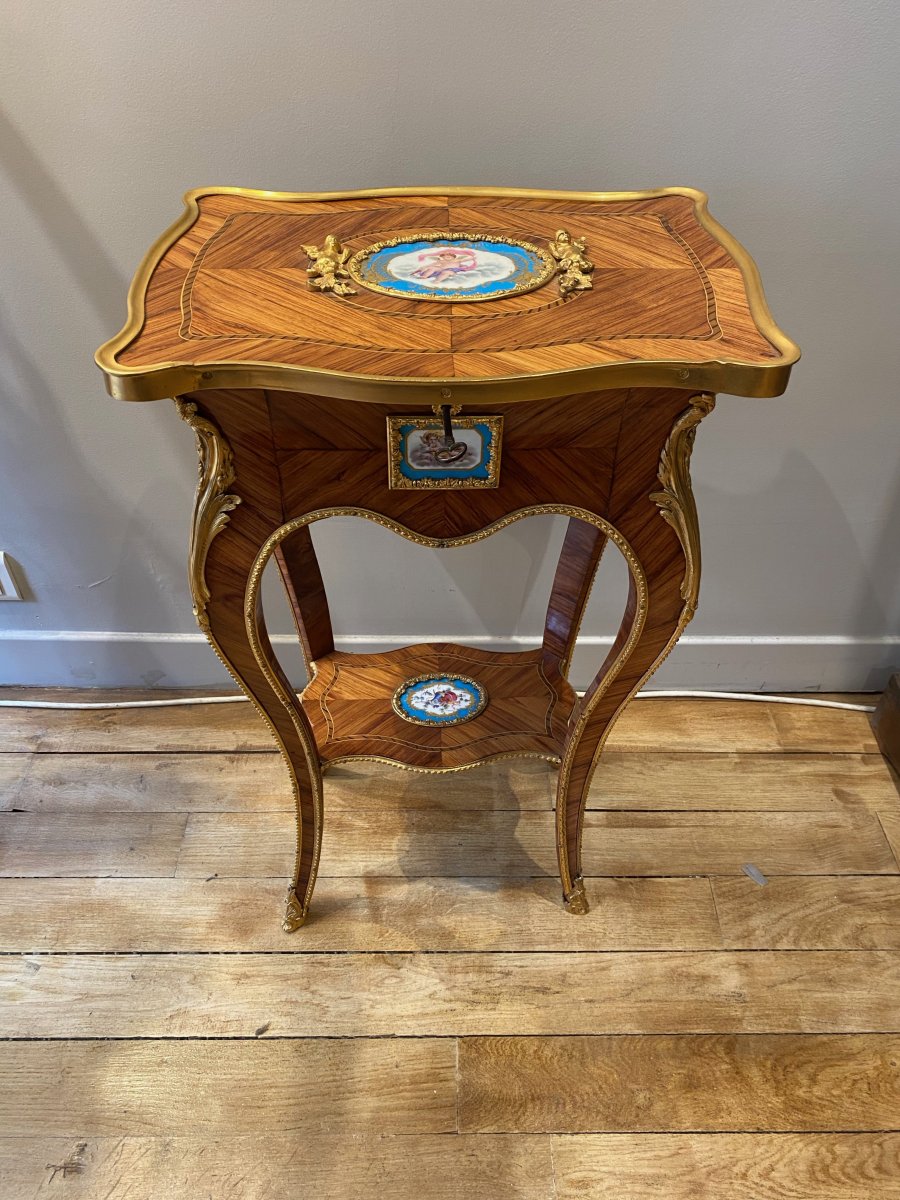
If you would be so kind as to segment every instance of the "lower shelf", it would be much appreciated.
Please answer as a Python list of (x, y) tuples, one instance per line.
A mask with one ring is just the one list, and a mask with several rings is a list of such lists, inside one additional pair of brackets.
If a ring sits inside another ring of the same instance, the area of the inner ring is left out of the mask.
[[(315, 662), (316, 675), (300, 698), (314, 731), (323, 765), (351, 758), (377, 758), (420, 770), (453, 770), (472, 766), (499, 757), (537, 756), (551, 760), (559, 760), (571, 715), (578, 702), (576, 694), (559, 672), (557, 660), (539, 650), (516, 653), (493, 652), (446, 643), (416, 645), (381, 654), (332, 653)], [(395, 692), (406, 680), (428, 675), (470, 678), (486, 692), (486, 705), (476, 716), (456, 724), (416, 724), (402, 717), (391, 707)]]

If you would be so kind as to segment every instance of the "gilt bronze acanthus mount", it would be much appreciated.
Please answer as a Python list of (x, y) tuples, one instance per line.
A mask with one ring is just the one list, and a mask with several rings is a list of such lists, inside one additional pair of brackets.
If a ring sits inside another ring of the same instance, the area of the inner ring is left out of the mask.
[(307, 244), (302, 247), (311, 261), (307, 269), (309, 287), (314, 290), (331, 291), (339, 295), (355, 294), (356, 290), (347, 281), (350, 277), (346, 265), (350, 252), (343, 247), (337, 236), (327, 235), (321, 248), (315, 245)]

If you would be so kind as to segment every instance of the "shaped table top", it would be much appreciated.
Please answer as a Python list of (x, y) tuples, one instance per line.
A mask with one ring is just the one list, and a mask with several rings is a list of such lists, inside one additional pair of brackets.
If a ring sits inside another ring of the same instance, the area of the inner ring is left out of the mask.
[(392, 403), (514, 401), (626, 386), (671, 387), (764, 397), (782, 393), (800, 350), (776, 326), (767, 308), (757, 270), (747, 252), (707, 213), (705, 194), (685, 187), (627, 193), (589, 193), (486, 189), (397, 189), (308, 195), (210, 187), (187, 193), (185, 214), (149, 250), (131, 285), (127, 325), (95, 355), (112, 395), (127, 400), (150, 400), (210, 388), (261, 387)]

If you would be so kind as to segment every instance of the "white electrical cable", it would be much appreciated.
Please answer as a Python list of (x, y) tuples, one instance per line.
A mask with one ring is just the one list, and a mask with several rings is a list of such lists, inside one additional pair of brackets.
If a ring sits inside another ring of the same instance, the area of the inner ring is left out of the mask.
[(247, 697), (243, 695), (229, 695), (227, 696), (216, 696), (147, 700), (137, 701), (101, 702), (78, 702), (15, 700), (0, 699), (0, 707), (70, 710), (96, 710), (165, 707), (198, 704), (213, 704), (247, 702)]
[[(77, 710), (98, 710), (133, 709), (180, 706), (200, 704), (216, 704), (246, 702), (248, 697), (242, 695), (215, 696), (116, 702), (73, 702), (0, 699), (0, 707), (34, 709)], [(801, 705), (864, 712), (875, 712), (875, 706), (807, 697), (794, 697), (761, 693), (745, 693), (690, 690), (655, 690), (637, 692), (636, 699), (670, 699), (677, 698), (730, 700)]]
[(801, 696), (789, 696), (761, 693), (712, 692), (692, 690), (653, 690), (639, 692), (635, 698), (641, 699), (662, 698), (688, 698), (750, 701), (811, 706), (865, 712), (875, 712), (875, 706)]

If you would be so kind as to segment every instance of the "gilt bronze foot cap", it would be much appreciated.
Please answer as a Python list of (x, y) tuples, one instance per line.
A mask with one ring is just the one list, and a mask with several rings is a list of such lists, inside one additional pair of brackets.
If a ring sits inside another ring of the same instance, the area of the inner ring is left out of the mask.
[(286, 908), (282, 926), (283, 931), (287, 933), (294, 932), (306, 922), (307, 912), (301, 905), (295, 893), (292, 889), (288, 894)]
[(589, 905), (586, 897), (583, 880), (580, 878), (574, 881), (573, 888), (569, 894), (564, 896), (564, 901), (566, 910), (575, 915), (586, 915), (589, 911)]

